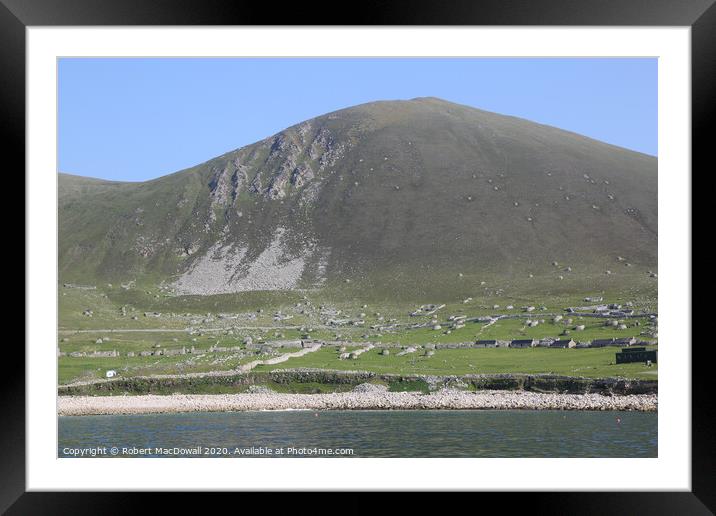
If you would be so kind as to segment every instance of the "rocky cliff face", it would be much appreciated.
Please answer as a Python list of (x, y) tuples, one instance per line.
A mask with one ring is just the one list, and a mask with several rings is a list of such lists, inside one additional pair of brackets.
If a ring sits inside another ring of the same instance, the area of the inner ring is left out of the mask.
[(312, 287), (348, 281), (414, 283), (419, 279), (481, 274), (510, 278), (547, 274), (559, 282), (580, 275), (617, 273), (625, 280), (657, 267), (657, 159), (546, 126), (430, 98), (407, 101), (375, 102), (335, 112), (299, 124), (266, 139), (211, 160), (197, 167), (144, 183), (113, 183), (60, 175), (60, 273), (66, 279), (90, 278), (131, 279), (137, 277), (172, 284), (178, 294), (203, 294)]

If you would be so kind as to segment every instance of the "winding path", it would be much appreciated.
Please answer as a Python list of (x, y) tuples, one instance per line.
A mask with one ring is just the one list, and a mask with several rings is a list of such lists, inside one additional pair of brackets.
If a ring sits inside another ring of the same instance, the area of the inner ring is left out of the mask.
[[(240, 373), (248, 372), (260, 365), (272, 365), (284, 362), (292, 358), (296, 358), (321, 349), (322, 345), (321, 343), (293, 352), (286, 353), (274, 358), (262, 360), (256, 360), (239, 366), (238, 368), (224, 371), (212, 371), (176, 374), (137, 376), (132, 376), (131, 379), (179, 379), (209, 377), (231, 376)], [(60, 388), (66, 388), (93, 385), (112, 382), (123, 379), (121, 378), (110, 378), (86, 380), (60, 385)]]

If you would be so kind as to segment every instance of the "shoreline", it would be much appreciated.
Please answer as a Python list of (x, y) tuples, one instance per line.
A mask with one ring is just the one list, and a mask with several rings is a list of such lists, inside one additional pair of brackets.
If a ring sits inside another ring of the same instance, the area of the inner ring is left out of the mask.
[(352, 392), (317, 394), (254, 393), (226, 394), (186, 394), (119, 396), (58, 396), (58, 416), (155, 414), (166, 413), (312, 410), (547, 410), (635, 411), (657, 412), (658, 398), (656, 394), (621, 395), (540, 393), (527, 391), (481, 391), (475, 392), (451, 390), (444, 390), (428, 394), (413, 392)]

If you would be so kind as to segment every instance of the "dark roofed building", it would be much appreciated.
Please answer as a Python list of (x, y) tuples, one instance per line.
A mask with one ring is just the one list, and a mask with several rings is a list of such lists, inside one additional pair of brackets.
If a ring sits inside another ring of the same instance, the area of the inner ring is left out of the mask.
[(516, 340), (512, 340), (509, 347), (514, 348), (529, 348), (537, 345), (537, 341), (533, 339), (520, 339)]
[(610, 346), (613, 345), (613, 339), (596, 339), (591, 341), (590, 347), (594, 348)]
[(555, 341), (550, 344), (550, 347), (555, 348), (571, 348), (576, 347), (576, 342), (570, 338), (566, 338), (564, 339), (560, 339)]
[(617, 364), (624, 363), (632, 363), (645, 362), (657, 363), (657, 350), (647, 350), (643, 348), (632, 347), (623, 349), (615, 355)]
[(633, 337), (624, 337), (626, 338), (622, 338), (614, 339), (614, 345), (619, 346), (631, 346), (636, 344), (637, 343), (637, 339)]
[(628, 337), (624, 338), (602, 339), (596, 339), (592, 341), (590, 347), (605, 347), (607, 346), (620, 347), (624, 346), (625, 347), (631, 346), (637, 343), (637, 339), (633, 337)]

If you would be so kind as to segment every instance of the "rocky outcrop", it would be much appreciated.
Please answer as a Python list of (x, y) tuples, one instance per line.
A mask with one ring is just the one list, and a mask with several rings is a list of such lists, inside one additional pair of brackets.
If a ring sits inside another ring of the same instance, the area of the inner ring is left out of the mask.
[(301, 164), (296, 167), (293, 172), (291, 176), (291, 184), (299, 188), (305, 185), (308, 181), (312, 180), (315, 176), (312, 169), (309, 165)]

